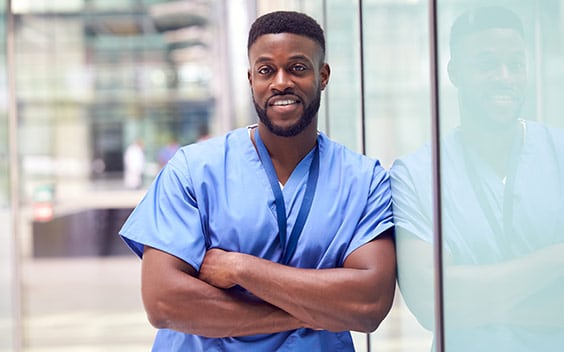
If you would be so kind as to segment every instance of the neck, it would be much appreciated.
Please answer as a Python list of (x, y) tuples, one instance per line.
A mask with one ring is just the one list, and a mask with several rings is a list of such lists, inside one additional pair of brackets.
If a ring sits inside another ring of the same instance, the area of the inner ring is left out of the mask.
[[(316, 124), (312, 122), (306, 129), (296, 136), (288, 137), (283, 137), (275, 135), (268, 130), (261, 122), (258, 127), (261, 139), (268, 151), (280, 182), (284, 185), (295, 168), (304, 157), (315, 147), (317, 140), (317, 135)], [(252, 140), (255, 145), (254, 134), (251, 133)]]

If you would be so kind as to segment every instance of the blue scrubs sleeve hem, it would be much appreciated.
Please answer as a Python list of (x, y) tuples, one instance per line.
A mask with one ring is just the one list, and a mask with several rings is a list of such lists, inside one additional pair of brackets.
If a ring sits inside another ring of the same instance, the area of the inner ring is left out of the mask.
[(128, 235), (120, 233), (120, 236), (125, 242), (132, 251), (142, 260), (143, 254), (144, 246), (148, 246), (154, 248), (178, 258), (193, 267), (197, 271), (199, 271), (201, 263), (191, 258), (187, 258), (179, 253), (172, 251), (161, 244), (149, 241), (144, 242), (146, 243), (138, 242)]
[(390, 222), (385, 222), (387, 223), (380, 224), (376, 227), (375, 231), (371, 232), (370, 236), (365, 237), (365, 240), (363, 241), (356, 242), (356, 244), (351, 244), (348, 249), (340, 266), (342, 266), (350, 254), (354, 252), (355, 250), (372, 241), (376, 239), (386, 231), (392, 228), (394, 228), (394, 224)]
[(136, 255), (141, 259), (143, 254), (144, 245), (135, 241), (132, 240), (120, 234), (120, 236), (122, 239), (126, 244), (134, 253)]

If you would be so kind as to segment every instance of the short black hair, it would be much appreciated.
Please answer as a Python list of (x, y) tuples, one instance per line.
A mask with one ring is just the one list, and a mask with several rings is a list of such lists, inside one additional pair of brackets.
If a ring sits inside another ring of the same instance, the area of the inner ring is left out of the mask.
[(292, 11), (277, 11), (265, 14), (257, 18), (252, 25), (249, 32), (247, 48), (248, 50), (260, 36), (267, 34), (290, 33), (308, 37), (318, 43), (322, 50), (322, 57), (325, 57), (325, 39), (323, 30), (319, 24), (311, 17), (303, 13)]
[(486, 6), (472, 9), (459, 16), (454, 22), (451, 28), (449, 45), (452, 58), (462, 41), (463, 38), (471, 34), (488, 29), (499, 28), (512, 29), (519, 33), (523, 39), (525, 39), (523, 25), (522, 21), (516, 13), (507, 8), (496, 6)]

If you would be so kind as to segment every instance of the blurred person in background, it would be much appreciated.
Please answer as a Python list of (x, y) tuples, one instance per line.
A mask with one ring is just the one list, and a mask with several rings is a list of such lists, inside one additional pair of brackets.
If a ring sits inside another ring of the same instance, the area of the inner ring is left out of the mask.
[[(527, 56), (524, 30), (520, 18), (508, 9), (490, 6), (474, 9), (458, 17), (451, 29), (448, 76), (458, 92), (460, 125), (441, 139), (442, 223), (444, 263), (445, 342), (447, 351), (561, 351), (564, 345), (564, 180), (564, 132), (525, 118), (522, 114), (528, 81)], [(398, 279), (401, 292), (411, 310), (424, 327), (433, 330), (433, 214), (430, 146), (426, 147), (395, 162), (391, 169), (398, 261)]]
[(202, 124), (199, 128), (198, 139), (197, 137), (197, 142), (200, 142), (209, 139), (211, 136), (209, 132), (209, 126), (206, 124)]
[(158, 163), (160, 168), (164, 167), (173, 156), (179, 148), (180, 146), (176, 138), (174, 137), (170, 139), (170, 140), (166, 145), (159, 149), (157, 157)]
[(140, 138), (138, 138), (126, 148), (123, 158), (124, 164), (124, 179), (123, 179), (125, 187), (129, 189), (139, 189), (142, 187), (145, 167), (144, 141)]
[(274, 12), (259, 17), (251, 27), (248, 40), (249, 82), (259, 120), (257, 124), (181, 148), (161, 172), (119, 233), (142, 260), (142, 295), (150, 322), (159, 329), (154, 344), (154, 351), (354, 351), (350, 330), (370, 332), (376, 329), (391, 308), (395, 287), (395, 259), (389, 178), (379, 162), (356, 153), (332, 141), (317, 129), (317, 116), (322, 91), (328, 83), (331, 69), (325, 61), (325, 40), (323, 31), (316, 21), (304, 14), (293, 12)]

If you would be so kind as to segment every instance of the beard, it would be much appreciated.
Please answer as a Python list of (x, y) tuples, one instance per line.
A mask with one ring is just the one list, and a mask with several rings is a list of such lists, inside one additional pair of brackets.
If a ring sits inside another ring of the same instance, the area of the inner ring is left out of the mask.
[(521, 115), (524, 103), (524, 99), (520, 97), (516, 97), (513, 102), (506, 104), (498, 104), (491, 102), (489, 98), (477, 99), (467, 99), (463, 100), (459, 98), (460, 109), (463, 114), (461, 121), (462, 125), (472, 126), (479, 129), (486, 129), (492, 132), (497, 132), (502, 133), (515, 125)]
[[(267, 116), (268, 101), (264, 104), (264, 108), (261, 108), (253, 96), (253, 102), (259, 119), (267, 128), (272, 134), (282, 137), (292, 137), (297, 135), (306, 129), (310, 125), (317, 114), (320, 106), (321, 94), (321, 90), (318, 90), (316, 95), (309, 105), (306, 106), (302, 115), (296, 123), (287, 127), (281, 127), (274, 124)], [(300, 101), (304, 101), (301, 98)]]

